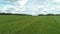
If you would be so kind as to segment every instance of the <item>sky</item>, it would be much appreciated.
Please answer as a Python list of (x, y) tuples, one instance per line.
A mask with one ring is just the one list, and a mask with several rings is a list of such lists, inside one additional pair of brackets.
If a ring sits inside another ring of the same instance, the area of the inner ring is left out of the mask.
[(45, 14), (60, 14), (60, 0), (0, 0), (0, 13), (9, 13), (22, 14), (28, 14), (32, 15)]

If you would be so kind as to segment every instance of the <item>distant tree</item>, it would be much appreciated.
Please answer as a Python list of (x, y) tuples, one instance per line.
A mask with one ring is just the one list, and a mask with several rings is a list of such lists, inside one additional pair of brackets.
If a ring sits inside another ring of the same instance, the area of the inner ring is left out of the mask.
[(56, 16), (60, 16), (60, 14), (56, 14)]
[(44, 16), (44, 14), (40, 14), (37, 16)]
[(54, 14), (47, 14), (47, 16), (54, 16)]

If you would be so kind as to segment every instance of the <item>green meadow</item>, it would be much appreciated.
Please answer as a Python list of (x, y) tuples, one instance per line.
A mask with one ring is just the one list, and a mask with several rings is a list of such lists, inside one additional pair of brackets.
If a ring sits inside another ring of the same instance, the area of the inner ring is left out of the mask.
[(1, 16), (0, 14), (0, 34), (60, 34), (60, 16), (13, 16), (9, 15), (11, 16), (3, 15)]

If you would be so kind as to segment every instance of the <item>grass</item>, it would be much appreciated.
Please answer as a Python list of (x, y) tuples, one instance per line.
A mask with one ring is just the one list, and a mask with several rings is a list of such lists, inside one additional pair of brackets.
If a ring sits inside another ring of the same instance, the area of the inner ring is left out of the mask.
[(6, 16), (2, 15), (4, 16), (0, 16), (0, 34), (60, 34), (60, 16)]

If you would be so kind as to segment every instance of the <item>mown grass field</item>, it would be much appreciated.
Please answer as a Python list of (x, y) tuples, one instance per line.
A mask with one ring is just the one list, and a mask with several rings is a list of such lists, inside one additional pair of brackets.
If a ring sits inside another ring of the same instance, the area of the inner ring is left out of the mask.
[(0, 16), (0, 34), (60, 34), (60, 16)]

